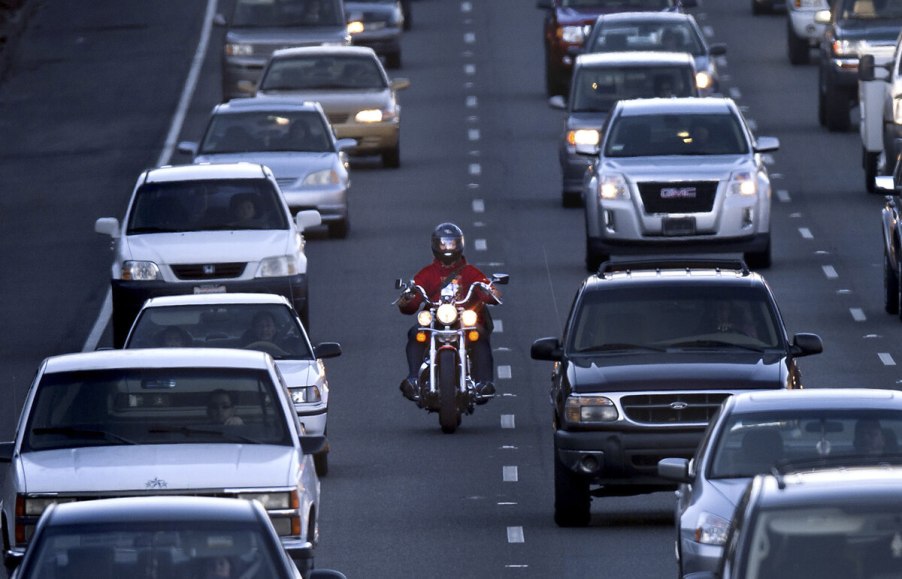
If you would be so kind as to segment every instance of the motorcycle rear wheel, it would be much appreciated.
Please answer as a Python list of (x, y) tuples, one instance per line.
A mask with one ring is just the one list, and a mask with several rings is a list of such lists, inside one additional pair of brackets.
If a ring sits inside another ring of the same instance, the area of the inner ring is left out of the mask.
[(438, 365), (436, 372), (440, 405), (439, 410), (439, 421), (442, 431), (447, 434), (454, 433), (460, 421), (460, 417), (457, 402), (458, 379), (457, 366), (457, 353), (449, 349), (439, 352), (437, 359)]

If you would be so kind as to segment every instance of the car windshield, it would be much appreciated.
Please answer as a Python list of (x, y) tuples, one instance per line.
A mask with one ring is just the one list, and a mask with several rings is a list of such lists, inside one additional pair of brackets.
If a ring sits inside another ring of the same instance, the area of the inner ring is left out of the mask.
[(260, 83), (260, 91), (291, 91), (315, 89), (320, 90), (336, 89), (341, 90), (385, 90), (388, 84), (375, 58), (363, 57), (324, 55), (315, 56), (283, 58), (273, 60), (265, 71)]
[(573, 8), (588, 7), (600, 7), (614, 11), (645, 10), (659, 10), (669, 8), (673, 6), (672, 0), (561, 0), (561, 6)]
[(663, 22), (654, 20), (647, 22), (618, 23), (602, 27), (593, 38), (591, 44), (587, 46), (585, 52), (657, 51), (684, 52), (697, 56), (705, 54), (705, 48), (696, 30), (687, 22)]
[(289, 429), (270, 375), (266, 370), (232, 368), (128, 368), (52, 373), (44, 374), (39, 384), (23, 439), (23, 450), (34, 451), (92, 446), (195, 443), (230, 443), (290, 445)]
[(851, 496), (841, 502), (831, 497), (828, 504), (812, 505), (810, 500), (801, 505), (767, 509), (759, 512), (748, 529), (749, 539), (743, 549), (745, 562), (736, 576), (748, 579), (811, 579), (825, 577), (859, 577), (873, 579), (898, 577), (902, 556), (902, 505), (898, 500), (878, 501)]
[(885, 19), (902, 19), (902, 0), (846, 0), (842, 7), (841, 19), (862, 20)]
[(784, 340), (779, 320), (764, 291), (747, 287), (707, 287), (684, 284), (620, 288), (586, 292), (577, 306), (569, 333), (569, 342), (565, 346), (568, 354), (598, 355), (628, 351), (687, 351), (722, 350), (763, 352), (768, 349), (781, 348)]
[(126, 231), (126, 235), (198, 231), (233, 230), (287, 230), (289, 225), (280, 197), (280, 193), (268, 180), (261, 178), (230, 180), (196, 180), (150, 183), (142, 185), (136, 192), (129, 214)]
[(720, 113), (701, 113), (673, 114), (667, 113), (632, 115), (621, 115), (611, 123), (604, 147), (604, 155), (610, 157), (634, 157), (684, 155), (733, 155), (748, 154), (749, 148), (741, 122), (736, 116), (728, 112)]
[(236, 114), (219, 114), (212, 117), (198, 151), (202, 155), (256, 152), (276, 152), (280, 151), (301, 152), (334, 152), (329, 135), (330, 129), (320, 114), (312, 112), (276, 112), (262, 111)]
[(617, 101), (622, 99), (658, 97), (681, 97), (696, 96), (695, 81), (692, 68), (688, 66), (624, 66), (588, 67), (579, 67), (572, 84), (573, 92), (571, 108), (572, 112), (609, 112)]
[(336, 0), (237, 0), (232, 17), (231, 26), (240, 27), (275, 28), (302, 27), (343, 26), (342, 14), (338, 8), (339, 4)]
[(265, 351), (277, 359), (314, 360), (313, 353), (306, 333), (298, 318), (288, 306), (276, 304), (229, 303), (210, 305), (188, 305), (143, 308), (135, 322), (124, 348), (183, 347), (231, 347)]
[(902, 419), (898, 412), (870, 411), (855, 409), (827, 409), (818, 411), (805, 409), (782, 409), (770, 413), (742, 414), (730, 417), (719, 431), (717, 440), (712, 441), (708, 477), (712, 479), (749, 477), (770, 471), (774, 465), (784, 462), (843, 459), (855, 456), (872, 455), (898, 455), (898, 441), (902, 434)]
[(230, 522), (226, 525), (218, 521), (178, 521), (178, 529), (174, 523), (131, 521), (127, 523), (110, 523), (49, 527), (34, 547), (34, 553), (30, 559), (28, 576), (36, 578), (87, 577), (98, 579), (112, 579), (124, 577), (156, 579), (190, 577), (217, 577), (215, 570), (227, 565), (231, 572), (224, 577), (282, 577), (277, 563), (279, 555), (257, 526), (248, 523)]

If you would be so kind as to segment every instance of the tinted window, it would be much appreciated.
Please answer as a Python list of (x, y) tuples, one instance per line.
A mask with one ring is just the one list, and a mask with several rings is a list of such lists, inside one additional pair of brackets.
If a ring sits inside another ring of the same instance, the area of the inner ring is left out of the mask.
[[(288, 229), (288, 223), (279, 192), (267, 179), (237, 180), (195, 180), (144, 184), (137, 191), (132, 205), (126, 233), (130, 235), (151, 233), (220, 230), (259, 229)], [(253, 206), (253, 214), (245, 213), (242, 207)]]
[[(125, 348), (173, 347), (235, 347), (266, 351), (278, 359), (313, 359), (312, 351), (306, 334), (297, 317), (287, 306), (273, 304), (223, 304), (210, 306), (200, 305), (146, 308), (137, 318)], [(262, 324), (262, 318), (269, 316), (272, 321), (272, 329), (266, 328), (268, 334), (264, 335), (254, 327)]]
[(692, 68), (688, 66), (632, 66), (595, 68), (587, 67), (580, 67), (573, 82), (572, 112), (609, 112), (618, 100), (635, 98), (696, 96), (695, 83)]
[(368, 57), (357, 57), (321, 55), (299, 58), (281, 58), (272, 61), (266, 70), (260, 84), (260, 91), (316, 89), (351, 89), (382, 90), (387, 87), (387, 83), (376, 60)]
[(32, 451), (74, 447), (131, 444), (217, 443), (257, 443), (290, 445), (288, 426), (270, 375), (264, 370), (191, 368), (142, 369), (138, 368), (55, 373), (45, 374), (37, 387), (37, 394), (29, 416), (23, 447)]
[(604, 155), (612, 157), (652, 156), (669, 155), (698, 155), (747, 154), (749, 149), (740, 120), (730, 112), (722, 113), (688, 114), (651, 114), (627, 116), (623, 115), (612, 121), (605, 144)]
[(783, 339), (779, 324), (766, 293), (758, 289), (739, 287), (685, 286), (631, 287), (585, 292), (572, 321), (566, 346), (568, 354), (611, 352), (635, 347), (677, 351), (682, 349), (711, 348), (765, 349), (781, 347)]
[(313, 112), (298, 112), (258, 112), (219, 114), (212, 117), (199, 149), (199, 154), (222, 154), (248, 152), (288, 151), (313, 152), (333, 151), (329, 130), (321, 115)]

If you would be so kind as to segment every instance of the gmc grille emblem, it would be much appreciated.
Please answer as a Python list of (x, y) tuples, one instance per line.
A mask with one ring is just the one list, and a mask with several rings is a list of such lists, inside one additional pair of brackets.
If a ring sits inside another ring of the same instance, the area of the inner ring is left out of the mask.
[(683, 410), (689, 407), (689, 404), (685, 402), (679, 401), (678, 401), (670, 403), (670, 408), (674, 410)]
[(203, 273), (206, 275), (214, 275), (216, 271), (215, 265), (207, 264), (208, 265), (203, 265)]
[(695, 187), (669, 187), (660, 189), (660, 197), (663, 199), (694, 199), (697, 195)]

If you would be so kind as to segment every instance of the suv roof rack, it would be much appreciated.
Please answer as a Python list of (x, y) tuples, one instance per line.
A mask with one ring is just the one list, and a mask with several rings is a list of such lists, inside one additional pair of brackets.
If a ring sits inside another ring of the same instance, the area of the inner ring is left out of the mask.
[(751, 274), (748, 266), (741, 254), (717, 254), (711, 255), (700, 254), (696, 255), (666, 255), (644, 256), (613, 256), (608, 260), (602, 263), (598, 270), (598, 275), (603, 278), (606, 273), (621, 272), (628, 272), (634, 270), (640, 270), (709, 269), (739, 271), (743, 276)]

